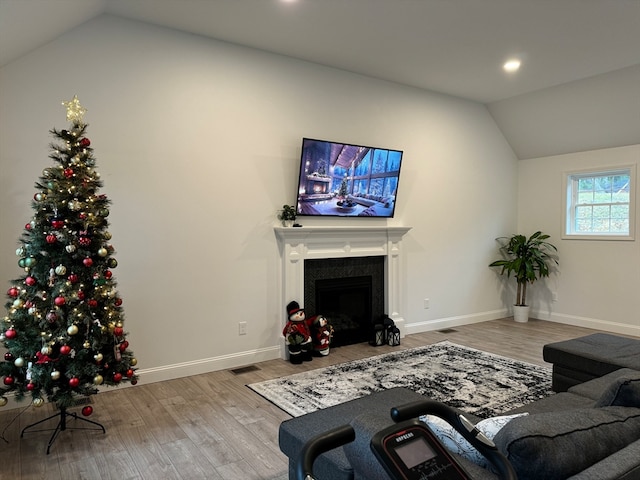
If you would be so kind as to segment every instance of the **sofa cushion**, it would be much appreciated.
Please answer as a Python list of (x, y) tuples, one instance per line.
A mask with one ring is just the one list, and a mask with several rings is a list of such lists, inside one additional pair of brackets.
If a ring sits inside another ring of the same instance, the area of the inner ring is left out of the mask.
[(631, 374), (636, 374), (640, 372), (637, 370), (626, 368), (622, 368), (605, 375), (577, 385), (575, 385), (568, 389), (568, 392), (585, 397), (589, 398), (595, 401), (601, 398), (605, 391), (619, 378)]
[(640, 407), (640, 372), (623, 376), (614, 381), (610, 385), (596, 402), (595, 407), (613, 406), (634, 407)]
[(640, 437), (640, 408), (620, 407), (611, 407), (578, 409), (567, 411), (540, 413), (514, 419), (498, 432), (494, 440), (498, 448), (511, 462), (520, 480), (563, 479), (580, 472), (595, 463), (625, 447)]

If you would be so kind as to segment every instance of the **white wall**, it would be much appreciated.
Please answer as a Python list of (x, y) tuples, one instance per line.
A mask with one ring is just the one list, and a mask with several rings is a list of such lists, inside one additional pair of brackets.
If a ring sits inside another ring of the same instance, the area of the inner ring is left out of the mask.
[[(535, 315), (541, 318), (574, 325), (605, 329), (640, 336), (640, 296), (637, 289), (640, 284), (640, 253), (637, 229), (639, 224), (640, 205), (636, 205), (636, 241), (606, 241), (561, 239), (563, 223), (563, 199), (562, 182), (563, 172), (585, 169), (636, 164), (640, 163), (640, 145), (629, 146), (568, 154), (521, 161), (519, 171), (519, 192), (518, 227), (521, 233), (531, 234), (539, 229), (552, 236), (550, 240), (558, 248), (560, 261), (559, 272), (547, 281), (533, 286), (531, 300)], [(557, 302), (553, 302), (553, 292), (557, 292)]]
[[(517, 160), (487, 111), (482, 105), (127, 20), (105, 15), (85, 24), (0, 70), (0, 278), (8, 280), (19, 275), (14, 250), (22, 229), (33, 213), (30, 203), (39, 174), (52, 162), (48, 159), (49, 129), (66, 127), (65, 112), (60, 103), (76, 94), (87, 110), (88, 133), (105, 185), (102, 191), (114, 202), (109, 219), (119, 266), (114, 272), (124, 304), (129, 340), (141, 367), (142, 381), (151, 381), (278, 357), (284, 316), (278, 301), (279, 254), (273, 228), (278, 207), (295, 199), (301, 138), (305, 136), (403, 149), (405, 153), (395, 218), (388, 224), (413, 226), (404, 243), (408, 271), (405, 316), (410, 332), (504, 316), (505, 310), (496, 275), (487, 266), (495, 254), (495, 237), (512, 232), (516, 224)], [(384, 222), (379, 219), (333, 219), (326, 222)], [(248, 335), (238, 336), (238, 321), (248, 322)], [(423, 298), (430, 298), (431, 309), (423, 309)]]

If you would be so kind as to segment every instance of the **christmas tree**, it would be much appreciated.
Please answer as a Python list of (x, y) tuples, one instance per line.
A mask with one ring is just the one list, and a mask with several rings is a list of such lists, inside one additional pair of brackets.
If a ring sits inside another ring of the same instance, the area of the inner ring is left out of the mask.
[(49, 157), (56, 163), (44, 169), (37, 183), (32, 205), (35, 214), (25, 226), (16, 253), (24, 274), (11, 282), (6, 305), (7, 314), (0, 325), (0, 341), (7, 350), (0, 365), (0, 406), (7, 404), (7, 392), (14, 392), (18, 401), (29, 395), (35, 406), (41, 406), (46, 398), (64, 412), (81, 397), (96, 393), (99, 385), (115, 386), (124, 382), (137, 383), (136, 360), (130, 350), (123, 327), (124, 320), (122, 304), (112, 272), (117, 265), (108, 227), (109, 201), (105, 195), (97, 193), (102, 186), (83, 118), (86, 111), (75, 96), (72, 101), (65, 102), (70, 129), (51, 130), (54, 140)]

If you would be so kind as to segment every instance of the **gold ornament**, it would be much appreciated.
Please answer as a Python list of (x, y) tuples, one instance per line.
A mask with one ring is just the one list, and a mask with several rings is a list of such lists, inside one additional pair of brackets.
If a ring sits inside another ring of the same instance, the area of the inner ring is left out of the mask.
[(5, 397), (0, 397), (0, 407), (4, 407), (8, 402), (8, 399)]
[(67, 102), (62, 102), (62, 105), (65, 106), (67, 111), (66, 116), (67, 121), (71, 121), (75, 122), (82, 123), (83, 117), (87, 110), (83, 107), (81, 105), (76, 95), (74, 95), (73, 99)]
[(38, 397), (33, 399), (33, 403), (34, 407), (40, 407), (44, 404), (44, 400), (42, 398)]
[(50, 375), (52, 379), (53, 380), (57, 380), (59, 379), (61, 374), (60, 371), (55, 370), (53, 371), (52, 371)]
[(78, 333), (78, 328), (76, 325), (72, 325), (68, 327), (67, 332), (70, 335), (74, 335)]
[(96, 385), (101, 385), (103, 382), (103, 377), (100, 375), (96, 375), (94, 378), (93, 383)]
[(131, 358), (130, 363), (131, 366), (136, 366), (137, 364), (137, 359), (135, 358)]

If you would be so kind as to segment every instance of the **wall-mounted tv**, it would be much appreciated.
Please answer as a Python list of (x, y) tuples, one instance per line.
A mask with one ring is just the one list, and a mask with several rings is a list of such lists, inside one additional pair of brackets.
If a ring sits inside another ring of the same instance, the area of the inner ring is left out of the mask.
[(394, 215), (403, 151), (304, 138), (302, 143), (300, 169), (296, 210), (299, 216), (334, 216), (390, 218)]

